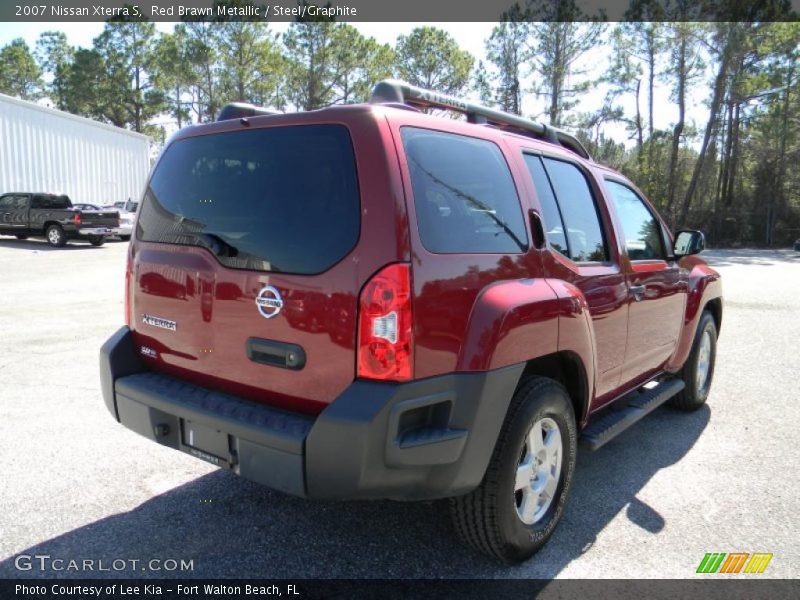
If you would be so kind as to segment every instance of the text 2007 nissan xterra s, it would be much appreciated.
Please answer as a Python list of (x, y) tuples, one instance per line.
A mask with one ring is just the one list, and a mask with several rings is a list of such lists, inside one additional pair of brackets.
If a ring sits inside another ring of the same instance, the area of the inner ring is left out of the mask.
[[(399, 82), (381, 82), (369, 103), (295, 114), (272, 114), (252, 106), (229, 105), (216, 123), (188, 127), (173, 137), (153, 170), (140, 208), (127, 261), (126, 323), (101, 350), (102, 388), (107, 407), (119, 422), (142, 435), (284, 492), (315, 499), (382, 498), (413, 500), (448, 498), (457, 531), (472, 546), (507, 561), (524, 561), (545, 543), (562, 515), (574, 473), (578, 444), (594, 450), (666, 401), (684, 411), (699, 408), (708, 397), (722, 315), (720, 276), (695, 256), (705, 245), (700, 231), (680, 231), (675, 238), (640, 191), (622, 175), (592, 161), (578, 139), (556, 129)], [(456, 110), (468, 117), (460, 121), (423, 114), (416, 107)]]

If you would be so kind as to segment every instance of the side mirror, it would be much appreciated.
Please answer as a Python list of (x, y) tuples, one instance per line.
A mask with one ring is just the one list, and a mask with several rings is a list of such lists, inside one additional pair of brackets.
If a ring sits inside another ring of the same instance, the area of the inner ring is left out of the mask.
[(673, 252), (676, 257), (679, 257), (697, 254), (705, 250), (705, 237), (702, 231), (696, 230), (682, 230), (677, 232), (674, 245)]

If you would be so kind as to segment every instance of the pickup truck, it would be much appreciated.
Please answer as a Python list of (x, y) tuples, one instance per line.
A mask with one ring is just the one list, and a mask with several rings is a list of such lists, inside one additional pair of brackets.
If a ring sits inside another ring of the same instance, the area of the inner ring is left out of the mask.
[(11, 235), (23, 240), (29, 237), (44, 237), (51, 246), (62, 247), (70, 240), (84, 240), (95, 246), (101, 246), (119, 225), (119, 215), (117, 211), (96, 210), (83, 210), (75, 208), (68, 196), (38, 193), (7, 193), (0, 196), (0, 235)]
[[(699, 258), (705, 239), (696, 229), (672, 233), (645, 196), (625, 176), (594, 161), (578, 139), (564, 131), (399, 82), (378, 83), (370, 103), (294, 114), (271, 114), (256, 107), (227, 105), (216, 123), (185, 127), (170, 140), (148, 180), (126, 262), (125, 322), (100, 351), (101, 388), (112, 418), (146, 438), (284, 492), (307, 498), (424, 500), (447, 499), (456, 531), (472, 547), (509, 563), (525, 560), (545, 544), (565, 511), (579, 450), (596, 451), (663, 404), (685, 411), (701, 409), (710, 393), (723, 308), (720, 276)], [(425, 114), (419, 108), (461, 112), (466, 121)], [(615, 448), (607, 446), (605, 460), (613, 468)]]

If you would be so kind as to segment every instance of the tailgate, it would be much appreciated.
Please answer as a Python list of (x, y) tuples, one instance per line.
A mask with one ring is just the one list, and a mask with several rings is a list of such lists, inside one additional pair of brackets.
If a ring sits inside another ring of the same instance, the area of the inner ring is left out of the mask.
[(81, 216), (81, 227), (105, 227), (114, 228), (119, 225), (119, 213), (116, 211), (79, 211)]
[(358, 262), (352, 255), (360, 233), (360, 199), (352, 146), (347, 128), (334, 125), (262, 128), (190, 137), (172, 143), (156, 166), (140, 210), (132, 259), (131, 304), (133, 335), (149, 367), (182, 377), (197, 384), (295, 410), (315, 412), (338, 396), (355, 378), (355, 343), (359, 281)]

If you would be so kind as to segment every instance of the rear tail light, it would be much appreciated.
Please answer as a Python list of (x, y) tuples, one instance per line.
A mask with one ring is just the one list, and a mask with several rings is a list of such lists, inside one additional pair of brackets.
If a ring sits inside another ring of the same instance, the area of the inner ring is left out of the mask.
[(410, 264), (392, 264), (379, 271), (364, 287), (361, 293), (359, 303), (358, 353), (358, 377), (372, 379), (398, 381), (411, 379), (413, 372), (413, 343), (412, 320), (411, 283)]
[(73, 214), (73, 223), (78, 226), (81, 225), (81, 213), (77, 212)]
[(130, 249), (127, 255), (126, 269), (125, 274), (125, 285), (124, 308), (125, 323), (129, 328), (131, 325), (131, 303), (130, 298), (131, 292), (132, 260)]

